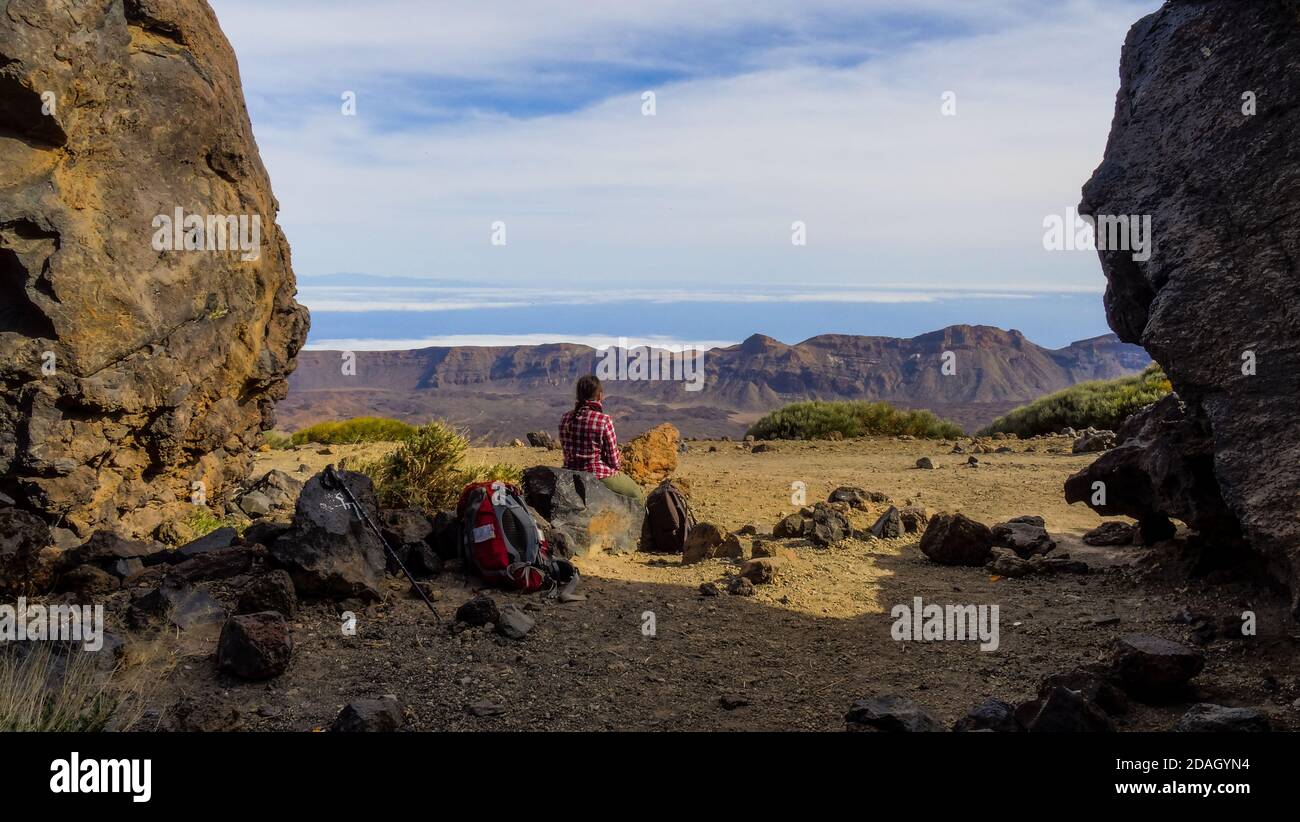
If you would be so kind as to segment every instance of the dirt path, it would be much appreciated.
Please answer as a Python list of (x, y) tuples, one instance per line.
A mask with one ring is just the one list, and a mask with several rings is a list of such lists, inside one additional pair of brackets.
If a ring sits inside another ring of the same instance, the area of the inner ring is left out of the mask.
[[(350, 699), (395, 694), (406, 704), (415, 727), (423, 729), (839, 729), (849, 702), (866, 694), (897, 693), (915, 698), (948, 724), (987, 696), (1015, 702), (1030, 697), (1043, 675), (1107, 659), (1112, 642), (1126, 633), (1149, 633), (1189, 642), (1189, 628), (1171, 620), (1182, 607), (1220, 617), (1252, 607), (1259, 615), (1260, 635), (1250, 640), (1214, 640), (1206, 648), (1208, 663), (1198, 682), (1205, 700), (1263, 707), (1281, 724), (1300, 725), (1300, 675), (1294, 626), (1283, 618), (1281, 599), (1246, 596), (1247, 587), (1224, 579), (1165, 582), (1137, 550), (1087, 549), (1077, 538), (1100, 520), (1086, 508), (1063, 504), (1060, 484), (1090, 458), (1070, 456), (1066, 439), (1013, 444), (1017, 453), (980, 455), (978, 469), (937, 443), (886, 440), (777, 444), (772, 452), (752, 454), (733, 443), (692, 443), (677, 472), (688, 484), (697, 516), (733, 529), (751, 521), (767, 532), (780, 516), (793, 510), (791, 483), (803, 482), (809, 504), (843, 483), (885, 492), (896, 502), (917, 501), (934, 511), (959, 510), (988, 524), (1021, 514), (1041, 514), (1062, 547), (1096, 567), (1092, 574), (1016, 579), (991, 578), (983, 569), (938, 567), (921, 555), (913, 538), (868, 542), (849, 540), (830, 548), (791, 544), (796, 559), (774, 584), (757, 586), (754, 597), (700, 595), (698, 586), (736, 573), (731, 560), (712, 560), (691, 566), (653, 555), (597, 556), (580, 559), (587, 601), (560, 605), (533, 596), (493, 593), (531, 610), (539, 625), (523, 643), (473, 629), (455, 636), (439, 628), (394, 579), (387, 600), (358, 613), (357, 635), (344, 637), (332, 605), (305, 609), (294, 622), (295, 658), (288, 673), (270, 684), (250, 685), (217, 678), (212, 660), (196, 655), (175, 690), (236, 708), (246, 728), (303, 730), (326, 725)], [(892, 639), (890, 609), (918, 597), (926, 603), (999, 606), (999, 649), (984, 653), (975, 642), (900, 642)], [(359, 449), (337, 448), (328, 456), (311, 449), (263, 454), (259, 468), (315, 469)], [(531, 465), (556, 461), (557, 454), (536, 449), (474, 449), (470, 459)], [(1169, 727), (1187, 705), (1137, 709), (1121, 726), (1136, 729)], [(444, 620), (472, 593), (452, 574), (435, 581)], [(502, 705), (503, 714), (472, 716), (466, 708), (475, 702)], [(936, 470), (912, 468), (919, 456), (931, 456)], [(872, 514), (855, 514), (857, 527), (871, 524)], [(643, 630), (652, 613), (654, 636)]]

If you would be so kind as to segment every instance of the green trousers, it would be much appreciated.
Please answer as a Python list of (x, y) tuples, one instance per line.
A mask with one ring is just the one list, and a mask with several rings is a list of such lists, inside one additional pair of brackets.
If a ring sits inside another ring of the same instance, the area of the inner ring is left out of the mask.
[(609, 489), (617, 494), (644, 502), (644, 495), (640, 486), (629, 476), (623, 473), (619, 473), (602, 479), (601, 482)]

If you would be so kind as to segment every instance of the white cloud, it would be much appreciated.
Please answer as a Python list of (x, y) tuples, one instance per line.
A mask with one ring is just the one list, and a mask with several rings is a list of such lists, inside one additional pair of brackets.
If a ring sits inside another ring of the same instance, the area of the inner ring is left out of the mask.
[[(868, 290), (888, 282), (926, 289), (1001, 287), (1095, 291), (1103, 282), (1094, 255), (1045, 252), (1041, 244), (1043, 216), (1076, 204), (1080, 186), (1100, 159), (1112, 113), (1120, 45), (1131, 21), (1158, 4), (1150, 2), (993, 3), (875, 2), (873, 11), (944, 11), (980, 33), (884, 49), (859, 66), (837, 68), (805, 62), (818, 48), (814, 37), (759, 56), (760, 68), (734, 75), (701, 77), (658, 87), (658, 116), (641, 117), (638, 92), (621, 94), (569, 113), (523, 119), (477, 118), (394, 132), (383, 116), (390, 101), (360, 97), (358, 118), (341, 117), (335, 103), (254, 124), (301, 274), (346, 270), (459, 278), (543, 287), (596, 282), (609, 289), (651, 289), (666, 281), (733, 290), (825, 280), (838, 290)], [(671, 59), (670, 42), (641, 58), (647, 38), (720, 33), (755, 19), (789, 24), (849, 6), (841, 3), (468, 4), (256, 5), (239, 0), (214, 4), (239, 54), (251, 95), (275, 92), (257, 85), (280, 82), (315, 89), (323, 78), (363, 81), (383, 71), (518, 78), (558, 60), (662, 61)], [(958, 116), (940, 116), (940, 94), (957, 92)], [(790, 245), (792, 221), (807, 223), (808, 247)], [(507, 224), (507, 246), (490, 246), (490, 223)]]

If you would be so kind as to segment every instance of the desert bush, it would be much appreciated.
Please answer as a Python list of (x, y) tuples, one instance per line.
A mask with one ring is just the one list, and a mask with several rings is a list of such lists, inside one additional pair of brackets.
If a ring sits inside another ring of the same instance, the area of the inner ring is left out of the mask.
[(924, 438), (949, 438), (961, 436), (963, 432), (957, 425), (939, 418), (929, 411), (897, 409), (885, 402), (847, 401), (807, 401), (790, 404), (761, 418), (746, 433), (758, 439), (825, 439), (836, 433), (845, 438), (873, 435), (908, 435)]
[(28, 648), (0, 648), (0, 731), (75, 732), (104, 730), (117, 706), (117, 700), (107, 686), (107, 678), (95, 668), (94, 653), (70, 650), (64, 659), (58, 658), (50, 642), (35, 642)]
[(265, 431), (263, 434), (263, 440), (272, 450), (286, 450), (294, 444), (292, 435), (282, 433), (275, 431)]
[(980, 434), (1011, 433), (1025, 437), (1055, 432), (1067, 427), (1078, 429), (1090, 427), (1115, 431), (1131, 413), (1159, 400), (1171, 392), (1172, 386), (1159, 366), (1153, 364), (1139, 374), (1116, 379), (1084, 382), (1046, 396), (1013, 410), (992, 423)]
[(435, 421), (419, 428), (397, 448), (376, 460), (346, 466), (367, 475), (372, 479), (380, 506), (386, 508), (421, 508), (430, 514), (453, 507), (466, 483), (501, 479), (516, 483), (522, 478), (522, 470), (516, 466), (504, 464), (463, 466), (468, 444), (465, 435), (443, 422)]
[(358, 417), (346, 420), (324, 422), (309, 426), (294, 433), (291, 438), (292, 444), (299, 445), (310, 443), (327, 444), (350, 444), (374, 442), (404, 442), (416, 432), (416, 427), (398, 420), (379, 417)]

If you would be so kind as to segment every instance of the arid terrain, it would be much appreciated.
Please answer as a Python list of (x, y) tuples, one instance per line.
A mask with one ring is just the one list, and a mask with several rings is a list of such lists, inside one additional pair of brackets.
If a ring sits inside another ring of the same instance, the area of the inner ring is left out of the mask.
[[(714, 559), (683, 567), (678, 558), (642, 553), (578, 558), (585, 601), (560, 604), (540, 596), (491, 591), (498, 603), (517, 602), (537, 619), (537, 628), (520, 642), (481, 629), (453, 630), (453, 613), (475, 591), (451, 568), (433, 582), (442, 625), (392, 576), (381, 604), (302, 605), (291, 625), (295, 653), (287, 673), (267, 683), (244, 683), (216, 673), (214, 638), (190, 632), (187, 653), (152, 700), (164, 708), (187, 696), (195, 709), (185, 727), (302, 730), (327, 728), (343, 706), (356, 699), (394, 695), (404, 704), (410, 727), (423, 730), (664, 729), (838, 730), (854, 698), (891, 693), (911, 697), (948, 725), (989, 696), (1015, 703), (1030, 699), (1043, 676), (1108, 659), (1115, 639), (1138, 632), (1200, 645), (1208, 660), (1187, 700), (1161, 707), (1136, 705), (1116, 723), (1125, 730), (1169, 728), (1193, 700), (1257, 707), (1279, 727), (1300, 726), (1300, 662), (1295, 625), (1285, 618), (1285, 600), (1225, 576), (1189, 579), (1158, 549), (1084, 547), (1078, 538), (1101, 521), (1091, 510), (1062, 502), (1062, 480), (1092, 460), (1088, 455), (1071, 456), (1065, 437), (1010, 443), (1013, 453), (983, 454), (974, 468), (947, 443), (888, 439), (775, 443), (770, 452), (752, 453), (739, 442), (690, 442), (677, 470), (699, 518), (734, 530), (750, 522), (766, 534), (783, 513), (793, 512), (791, 483), (805, 482), (807, 503), (822, 500), (838, 485), (852, 485), (991, 523), (1022, 514), (1041, 514), (1062, 550), (1090, 564), (1090, 573), (1011, 579), (992, 577), (985, 569), (936, 566), (919, 552), (916, 539), (847, 540), (828, 548), (783, 539), (795, 558), (773, 583), (755, 586), (754, 596), (702, 596), (698, 586), (736, 574), (737, 561)], [(974, 642), (898, 642), (891, 639), (889, 609), (919, 596), (927, 603), (996, 604), (1000, 610), (1000, 648), (983, 653)], [(384, 447), (308, 447), (260, 454), (257, 468), (307, 472)], [(1182, 608), (1218, 620), (1251, 609), (1259, 616), (1257, 637), (1198, 640), (1174, 618)], [(473, 449), (470, 460), (558, 465), (558, 452), (529, 448)], [(337, 610), (356, 606), (356, 635), (344, 636)], [(874, 511), (854, 511), (854, 527), (870, 526)], [(921, 455), (934, 459), (935, 471), (912, 467)], [(646, 612), (654, 613), (654, 637), (642, 633)]]

